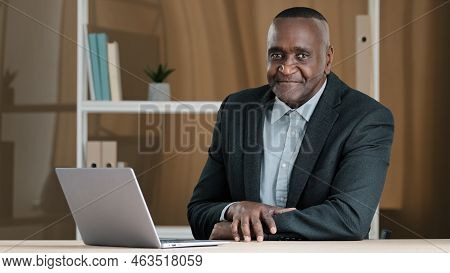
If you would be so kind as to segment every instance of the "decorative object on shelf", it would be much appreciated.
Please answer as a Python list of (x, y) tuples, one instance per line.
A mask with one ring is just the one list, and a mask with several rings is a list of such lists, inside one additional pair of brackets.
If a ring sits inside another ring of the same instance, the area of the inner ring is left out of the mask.
[(175, 71), (175, 69), (170, 69), (165, 65), (160, 64), (156, 70), (152, 70), (148, 65), (144, 71), (151, 80), (152, 81), (149, 85), (148, 94), (148, 99), (151, 101), (166, 101), (170, 100), (170, 85), (164, 81), (171, 73)]

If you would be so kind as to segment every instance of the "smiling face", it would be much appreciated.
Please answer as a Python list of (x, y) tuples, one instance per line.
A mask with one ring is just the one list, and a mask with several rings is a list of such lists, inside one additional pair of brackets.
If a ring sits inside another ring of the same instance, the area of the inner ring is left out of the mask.
[(267, 42), (268, 48), (267, 78), (270, 86), (277, 97), (292, 108), (297, 108), (309, 100), (320, 88), (326, 79), (326, 75), (330, 73), (333, 56), (333, 49), (329, 44), (329, 36), (327, 23), (318, 19), (297, 17), (291, 17), (287, 18), (276, 18), (269, 29)]

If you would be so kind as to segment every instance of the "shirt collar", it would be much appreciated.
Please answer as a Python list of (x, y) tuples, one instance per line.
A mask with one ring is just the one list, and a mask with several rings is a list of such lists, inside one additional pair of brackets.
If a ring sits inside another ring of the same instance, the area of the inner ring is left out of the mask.
[[(317, 93), (304, 104), (301, 106), (295, 109), (305, 120), (309, 122), (310, 117), (311, 117), (320, 98), (326, 86), (327, 78)], [(275, 102), (273, 106), (271, 117), (271, 124), (277, 121), (283, 116), (287, 113), (294, 110), (287, 105), (277, 97), (275, 97)]]

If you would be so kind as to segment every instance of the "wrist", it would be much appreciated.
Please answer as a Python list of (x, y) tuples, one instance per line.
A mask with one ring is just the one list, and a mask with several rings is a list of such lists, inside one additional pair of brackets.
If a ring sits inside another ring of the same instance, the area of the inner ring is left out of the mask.
[(233, 219), (233, 210), (234, 206), (238, 203), (236, 202), (237, 203), (232, 203), (227, 209), (225, 213), (225, 219), (228, 221), (232, 221)]

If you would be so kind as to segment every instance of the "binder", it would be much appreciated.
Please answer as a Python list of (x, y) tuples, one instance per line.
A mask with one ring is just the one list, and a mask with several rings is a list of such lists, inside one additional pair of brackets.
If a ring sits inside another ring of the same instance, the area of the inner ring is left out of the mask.
[(86, 161), (88, 169), (89, 168), (94, 168), (101, 167), (102, 163), (101, 158), (101, 142), (99, 141), (88, 141), (87, 144)]
[(87, 168), (115, 168), (117, 165), (117, 141), (88, 141), (87, 146)]
[(115, 141), (103, 141), (101, 147), (101, 167), (106, 168), (112, 168), (117, 166), (117, 142)]

